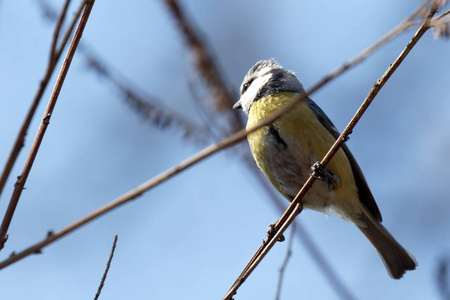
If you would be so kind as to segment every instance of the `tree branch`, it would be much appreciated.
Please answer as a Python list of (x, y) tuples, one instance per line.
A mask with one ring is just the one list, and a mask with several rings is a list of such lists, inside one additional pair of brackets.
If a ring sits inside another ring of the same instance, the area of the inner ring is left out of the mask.
[[(0, 269), (4, 268), (34, 253), (39, 253), (45, 247), (98, 217), (140, 196), (145, 192), (184, 170), (204, 159), (221, 150), (229, 147), (241, 141), (250, 133), (260, 128), (269, 124), (298, 103), (303, 100), (307, 96), (301, 96), (292, 103), (276, 111), (265, 119), (257, 126), (248, 130), (242, 130), (223, 139), (219, 142), (205, 148), (196, 154), (177, 165), (163, 172), (133, 189), (86, 215), (78, 220), (55, 232), (28, 248), (18, 253), (14, 253), (11, 257), (0, 262)], [(322, 87), (330, 81), (340, 75), (348, 69), (348, 67), (340, 67), (326, 76), (306, 92), (310, 95)], [(360, 54), (354, 59), (359, 59)]]
[[(380, 79), (377, 80), (362, 104), (339, 137), (321, 161), (321, 165), (325, 168), (339, 149), (348, 138), (355, 126), (381, 89), (392, 75), (397, 69), (412, 49), (423, 35), (430, 27), (430, 21), (437, 11), (437, 7), (433, 6), (428, 15), (411, 40), (394, 62), (389, 67)], [(318, 174), (314, 171), (310, 176), (291, 203), (275, 226), (277, 232), (270, 240), (267, 238), (260, 247), (229, 290), (223, 299), (228, 300), (234, 295), (242, 284), (259, 264), (274, 245), (278, 239), (301, 211), (303, 198), (316, 180)], [(299, 97), (285, 107), (292, 107), (299, 102), (302, 97)], [(280, 112), (284, 109), (280, 107)]]
[[(1, 195), (4, 187), (14, 165), (21, 150), (24, 145), (26, 134), (27, 136), (28, 129), (45, 90), (52, 75), (61, 55), (62, 50), (65, 46), (73, 30), (85, 4), (84, 0), (73, 17), (71, 24), (66, 32), (59, 48), (55, 51), (53, 44), (50, 51), (50, 58), (47, 65), (47, 68), (43, 77), (40, 82), (40, 84), (22, 125), (11, 151), (0, 178), (0, 195)], [(54, 32), (54, 39), (58, 37), (60, 29), (58, 24)], [(62, 23), (61, 18), (65, 16), (65, 13), (61, 13), (57, 24)]]
[(22, 172), (17, 181), (7, 209), (0, 228), (0, 251), (3, 247), (7, 239), (7, 232), (23, 189), (35, 159), (49, 123), (54, 108), (56, 103), (67, 73), (86, 24), (91, 10), (95, 0), (85, 1), (85, 8), (70, 46), (61, 70), (58, 77), (51, 95), (45, 112), (28, 157)]
[(103, 275), (99, 286), (96, 294), (94, 298), (94, 300), (98, 300), (105, 282), (113, 257), (115, 250), (118, 237), (119, 236), (115, 235), (112, 247), (108, 261)]

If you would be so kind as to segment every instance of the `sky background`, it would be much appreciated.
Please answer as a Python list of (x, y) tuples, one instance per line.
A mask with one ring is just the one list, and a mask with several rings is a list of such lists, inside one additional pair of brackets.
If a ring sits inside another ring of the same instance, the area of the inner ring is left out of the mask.
[[(115, 234), (119, 236), (115, 255), (100, 299), (221, 299), (260, 244), (268, 224), (278, 220), (280, 214), (252, 174), (237, 156), (236, 147), (215, 155), (153, 189), (134, 201), (96, 220), (44, 249), (42, 255), (33, 255), (0, 271), (1, 299), (93, 299), (105, 267)], [(383, 89), (355, 129), (348, 144), (362, 169), (383, 215), (384, 225), (418, 260), (420, 266), (398, 282), (390, 278), (372, 246), (354, 226), (336, 217), (306, 210), (297, 218), (355, 299), (442, 299), (437, 289), (436, 274), (439, 260), (450, 259), (449, 149), (450, 145), (450, 44), (448, 40), (434, 40), (428, 31)], [(162, 130), (137, 115), (108, 81), (89, 71), (83, 56), (79, 53), (74, 59), (44, 139), (9, 230), (10, 237), (0, 256), (2, 260), (42, 239), (49, 230), (58, 230), (197, 152), (204, 146), (185, 138), (177, 127)], [(188, 16), (200, 31), (216, 57), (224, 78), (237, 94), (243, 76), (256, 61), (274, 57), (287, 69), (294, 70), (307, 88), (373, 43), (410, 14), (422, 1), (346, 1), (192, 1), (180, 1)], [(163, 1), (96, 1), (81, 42), (101, 58), (109, 67), (139, 90), (155, 97), (164, 105), (200, 126), (206, 124), (190, 86), (202, 87), (180, 33)], [(0, 1), (0, 166), (4, 164), (46, 67), (54, 25), (45, 18), (37, 1)], [(375, 82), (395, 59), (413, 35), (409, 30), (378, 51), (368, 59), (311, 96), (324, 110), (340, 130), (344, 128)], [(281, 299), (340, 299), (297, 237), (292, 248), (293, 253), (285, 274)], [(274, 299), (279, 271), (289, 243), (278, 243), (239, 290), (234, 299)], [(16, 177), (21, 172), (56, 77), (54, 74), (33, 121), (24, 147), (0, 200), (0, 215), (4, 214)], [(59, 11), (60, 1), (49, 1)], [(73, 3), (70, 15), (79, 3)], [(200, 98), (208, 95), (200, 90)]]

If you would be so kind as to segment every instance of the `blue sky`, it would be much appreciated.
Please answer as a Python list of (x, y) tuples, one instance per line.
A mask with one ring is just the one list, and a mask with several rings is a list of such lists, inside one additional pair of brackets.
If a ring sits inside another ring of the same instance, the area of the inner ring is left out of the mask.
[[(277, 220), (280, 215), (252, 175), (236, 156), (237, 148), (213, 156), (155, 188), (134, 201), (104, 216), (44, 249), (43, 254), (29, 257), (1, 271), (2, 299), (90, 299), (94, 296), (107, 260), (114, 235), (119, 235), (117, 248), (101, 299), (218, 299), (222, 297), (260, 244), (268, 224)], [(399, 281), (390, 279), (373, 247), (354, 226), (336, 217), (305, 210), (298, 218), (346, 286), (357, 299), (441, 299), (437, 291), (435, 275), (439, 259), (450, 256), (449, 179), (448, 151), (450, 147), (449, 116), (450, 45), (448, 40), (434, 40), (430, 32), (425, 35), (379, 94), (353, 133), (348, 144), (363, 170), (383, 215), (385, 227), (419, 260), (419, 267)], [(50, 124), (10, 228), (10, 238), (1, 254), (2, 261), (13, 251), (19, 251), (42, 239), (48, 230), (57, 230), (197, 152), (203, 147), (184, 139), (177, 128), (162, 130), (139, 118), (107, 81), (88, 71), (82, 55), (76, 55), (59, 98)], [(307, 88), (374, 42), (411, 13), (421, 1), (348, 1), (344, 4), (334, 1), (233, 1), (183, 1), (183, 6), (214, 52), (225, 79), (236, 91), (247, 70), (258, 60), (274, 57), (288, 69), (295, 71)], [(189, 86), (190, 82), (201, 87), (189, 54), (163, 1), (97, 1), (82, 39), (83, 43), (136, 87), (160, 100), (163, 104), (200, 126), (204, 121)], [(43, 18), (38, 4), (33, 1), (1, 1), (0, 6), (0, 104), (0, 166), (4, 163), (46, 66), (53, 25)], [(375, 82), (394, 60), (412, 36), (413, 31), (408, 31), (378, 51), (367, 60), (311, 96), (324, 110), (341, 131)], [(286, 271), (281, 299), (339, 299), (299, 239), (295, 239), (291, 260)], [(276, 245), (239, 291), (235, 299), (274, 299), (278, 272), (285, 255), (287, 242)], [(27, 137), (26, 143), (0, 200), (0, 215), (4, 213), (16, 177), (21, 171), (56, 77), (53, 76)]]

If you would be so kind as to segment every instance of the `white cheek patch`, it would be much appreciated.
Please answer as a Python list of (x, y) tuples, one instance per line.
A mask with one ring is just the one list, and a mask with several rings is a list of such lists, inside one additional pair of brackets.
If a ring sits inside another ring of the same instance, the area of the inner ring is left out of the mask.
[(254, 80), (246, 91), (241, 97), (239, 101), (240, 101), (242, 107), (244, 112), (248, 115), (250, 108), (252, 104), (255, 100), (258, 94), (258, 93), (262, 88), (270, 79), (272, 77), (272, 73), (266, 73), (265, 75), (258, 77)]

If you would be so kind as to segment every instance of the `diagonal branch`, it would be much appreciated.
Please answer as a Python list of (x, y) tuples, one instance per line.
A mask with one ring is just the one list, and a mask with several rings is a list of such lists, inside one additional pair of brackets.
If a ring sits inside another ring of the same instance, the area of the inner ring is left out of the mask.
[[(73, 17), (71, 24), (66, 31), (60, 46), (57, 50), (52, 45), (50, 59), (48, 63), (46, 72), (40, 82), (40, 84), (22, 125), (11, 151), (0, 178), (0, 195), (1, 195), (4, 187), (14, 165), (21, 150), (24, 145), (26, 135), (31, 122), (42, 97), (56, 66), (56, 64), (60, 57), (62, 50), (66, 45), (69, 38), (73, 30), (85, 4), (84, 0)], [(58, 25), (55, 28), (54, 37), (58, 37), (60, 29)], [(61, 13), (58, 23), (62, 23), (61, 18), (65, 17), (65, 13)]]
[(70, 0), (66, 0), (57, 22), (52, 40), (52, 42), (50, 50), (49, 64), (51, 65), (56, 64), (55, 56), (57, 51), (57, 44), (62, 25), (63, 25), (67, 11), (68, 8), (70, 3)]
[[(191, 54), (195, 59), (194, 65), (203, 78), (206, 84), (210, 86), (210, 90), (215, 90), (217, 85), (226, 92), (226, 88), (214, 62), (213, 56), (202, 39), (201, 34), (197, 33), (182, 11), (176, 0), (166, 0), (165, 2), (177, 21), (179, 30), (187, 42)], [(329, 74), (329, 80), (358, 64), (364, 60), (377, 49), (401, 33), (416, 25), (412, 22), (420, 15), (427, 12), (427, 4), (426, 2), (421, 5), (406, 19), (400, 23), (377, 42), (363, 51), (356, 57), (336, 70), (334, 74)], [(336, 292), (343, 299), (353, 299), (354, 297), (349, 290), (339, 278), (313, 241), (305, 230), (299, 230), (297, 234), (304, 243), (307, 250), (313, 258), (317, 265)], [(285, 210), (285, 205), (282, 204), (276, 194), (274, 194), (273, 189), (256, 166), (252, 157), (247, 148), (245, 148), (240, 157), (246, 164), (260, 183), (269, 196), (269, 197), (281, 213)], [(225, 103), (230, 110), (231, 106), (229, 96), (225, 97), (221, 96), (223, 94), (212, 93), (215, 98), (216, 109), (220, 112)], [(212, 77), (220, 80), (208, 80)], [(242, 125), (229, 119), (234, 124)], [(222, 130), (223, 137), (227, 133)], [(208, 75), (213, 73), (213, 77)], [(236, 113), (236, 109), (231, 111)]]
[[(408, 44), (379, 80), (373, 86), (368, 95), (347, 126), (325, 156), (320, 162), (323, 167), (327, 165), (335, 154), (348, 138), (355, 126), (376, 96), (381, 89), (400, 65), (425, 32), (430, 28), (430, 21), (437, 11), (437, 7), (433, 7), (430, 11), (427, 17)], [(235, 294), (237, 290), (248, 277), (274, 245), (278, 239), (301, 211), (303, 198), (316, 180), (318, 174), (314, 171), (305, 183), (280, 219), (275, 225), (277, 232), (270, 240), (266, 239), (250, 261), (243, 271), (229, 290), (223, 299), (230, 299)], [(300, 101), (298, 99), (291, 102), (296, 104)]]
[[(145, 182), (133, 189), (86, 215), (78, 220), (55, 232), (38, 242), (18, 253), (14, 253), (11, 257), (0, 262), (0, 269), (4, 268), (34, 253), (39, 253), (45, 247), (98, 217), (138, 197), (150, 189), (167, 180), (175, 175), (217, 152), (233, 145), (241, 141), (250, 133), (260, 128), (269, 124), (279, 117), (306, 97), (306, 95), (300, 97), (285, 107), (279, 109), (262, 121), (259, 125), (247, 130), (242, 130), (223, 139), (219, 142), (205, 148), (193, 156), (173, 167)], [(306, 92), (310, 95), (341, 74), (349, 68), (340, 67), (326, 76)]]
[(7, 209), (0, 228), (0, 251), (3, 247), (7, 239), (7, 232), (23, 189), (35, 159), (49, 123), (60, 92), (72, 60), (85, 27), (95, 0), (86, 0), (84, 11), (77, 28), (62, 67), (49, 100), (43, 119), (39, 128), (22, 172), (17, 181)]
[(112, 247), (108, 261), (103, 275), (99, 286), (96, 294), (94, 298), (94, 300), (98, 300), (99, 297), (103, 288), (105, 282), (114, 254), (118, 237), (119, 236), (115, 235)]

